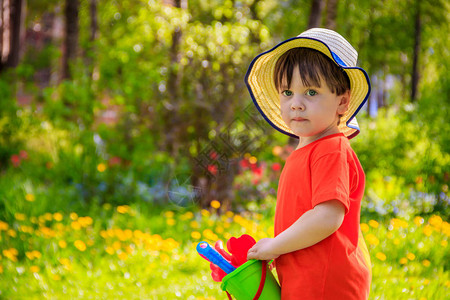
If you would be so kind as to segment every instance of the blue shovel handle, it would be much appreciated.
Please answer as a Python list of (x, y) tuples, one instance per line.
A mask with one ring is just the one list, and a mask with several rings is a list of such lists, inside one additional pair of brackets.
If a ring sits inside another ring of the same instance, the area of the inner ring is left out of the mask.
[(237, 269), (233, 266), (225, 259), (214, 249), (206, 242), (202, 241), (197, 245), (196, 249), (199, 254), (204, 256), (205, 257), (212, 263), (216, 265), (226, 273), (228, 274)]

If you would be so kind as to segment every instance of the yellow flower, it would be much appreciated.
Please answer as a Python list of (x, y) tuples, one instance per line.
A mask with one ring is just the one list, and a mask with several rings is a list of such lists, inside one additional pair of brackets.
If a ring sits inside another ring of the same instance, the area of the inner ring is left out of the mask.
[(378, 238), (374, 235), (372, 234), (368, 234), (366, 237), (367, 242), (371, 245), (375, 245), (375, 246), (379, 244), (379, 242)]
[(376, 255), (376, 259), (377, 258), (382, 261), (385, 261), (386, 259), (386, 255), (384, 253), (380, 252), (379, 251)]
[(31, 260), (35, 259), (34, 258), (34, 256), (32, 252), (27, 252), (29, 251), (25, 252), (27, 258)]
[(199, 239), (201, 238), (201, 234), (199, 232), (195, 231), (194, 230), (191, 234), (191, 237), (194, 239)]
[(172, 226), (176, 224), (176, 221), (173, 219), (167, 219), (166, 222), (169, 226)]
[(35, 201), (35, 196), (32, 194), (27, 194), (25, 197), (26, 201), (32, 202)]
[(62, 248), (66, 248), (67, 247), (67, 243), (63, 240), (60, 240), (58, 243), (59, 247)]
[(71, 213), (70, 214), (70, 218), (74, 221), (78, 219), (78, 217), (77, 213), (73, 212)]
[(130, 208), (128, 205), (121, 205), (123, 206), (118, 206), (117, 208), (117, 212), (122, 213), (120, 214), (124, 214), (128, 212), (129, 212)]
[(86, 250), (86, 245), (83, 241), (79, 240), (76, 240), (74, 243), (75, 247), (79, 250), (83, 252), (84, 251)]
[(369, 231), (369, 226), (365, 223), (361, 223), (360, 226), (362, 232), (365, 233)]
[(30, 270), (32, 273), (36, 273), (40, 271), (39, 267), (37, 266), (32, 266), (31, 265)]
[(407, 256), (408, 259), (412, 261), (413, 260), (414, 260), (416, 256), (412, 253), (408, 253)]
[(257, 160), (258, 159), (254, 156), (252, 156), (249, 158), (249, 162), (252, 164), (256, 164)]
[(203, 210), (202, 208), (201, 213), (204, 217), (209, 217), (210, 216), (210, 212), (208, 210), (204, 209)]
[(211, 201), (210, 205), (215, 209), (216, 209), (220, 208), (221, 204), (219, 201), (215, 200), (214, 200), (212, 201)]
[(173, 211), (168, 211), (164, 213), (164, 216), (167, 218), (173, 218), (175, 214), (174, 213)]
[(224, 228), (220, 226), (217, 226), (215, 230), (217, 233), (222, 234), (224, 232)]
[(374, 220), (370, 220), (369, 223), (370, 226), (374, 228), (378, 228), (379, 227), (379, 223), (378, 222)]
[(93, 219), (91, 217), (87, 216), (85, 217), (80, 217), (78, 220), (78, 221), (82, 227), (87, 227), (93, 223)]
[(0, 265), (0, 274), (4, 273), (3, 272), (3, 267), (4, 266)]
[(24, 214), (20, 213), (15, 213), (15, 219), (19, 221), (22, 221), (26, 219), (26, 216)]
[(440, 244), (441, 244), (442, 247), (447, 247), (448, 243), (448, 241), (446, 240), (442, 240)]
[(108, 254), (112, 255), (116, 252), (115, 251), (112, 247), (108, 246), (108, 248), (107, 246), (105, 250)]
[(428, 237), (432, 235), (433, 230), (431, 226), (429, 225), (425, 225), (423, 229), (423, 233), (427, 236), (428, 236)]
[(282, 147), (280, 146), (274, 146), (272, 150), (273, 155), (275, 156), (279, 156), (282, 152)]
[(420, 226), (424, 223), (424, 219), (422, 217), (418, 216), (417, 215), (414, 219), (414, 223), (418, 226)]
[(77, 221), (75, 221), (71, 223), (71, 227), (75, 230), (80, 230), (81, 228), (81, 226), (79, 222)]
[(121, 243), (119, 241), (115, 241), (112, 245), (112, 247), (116, 250), (122, 249), (121, 248)]
[(439, 230), (441, 228), (443, 221), (441, 217), (436, 215), (433, 215), (429, 220), (428, 222), (434, 227)]
[(422, 261), (422, 263), (425, 267), (429, 267), (431, 264), (431, 262), (430, 261), (425, 259), (425, 260)]
[(394, 246), (395, 245), (399, 245), (400, 244), (400, 240), (397, 238), (396, 237), (393, 241)]
[(170, 260), (170, 259), (169, 255), (168, 255), (164, 253), (163, 252), (160, 256), (160, 259), (163, 264), (165, 264), (169, 262)]
[(0, 221), (0, 231), (4, 230), (2, 231), (4, 231), (8, 230), (9, 226), (6, 222)]
[(105, 164), (104, 163), (100, 163), (99, 165), (98, 163), (97, 170), (100, 172), (104, 172), (106, 169), (107, 168)]
[(218, 239), (218, 236), (217, 235), (213, 233), (211, 229), (205, 229), (202, 234), (203, 234), (204, 237), (210, 240), (213, 240), (214, 241)]
[(128, 256), (125, 252), (121, 252), (118, 254), (118, 258), (121, 260), (126, 260)]
[(54, 274), (52, 277), (53, 280), (57, 281), (61, 280), (61, 278), (58, 274)]
[(408, 262), (407, 258), (401, 258), (400, 260), (400, 264), (406, 264)]
[(53, 214), (53, 218), (54, 220), (60, 222), (58, 221), (62, 221), (63, 217), (64, 216), (60, 213), (58, 212)]
[(231, 211), (227, 211), (225, 214), (225, 216), (229, 218), (233, 218), (234, 217), (234, 213)]
[(443, 222), (442, 225), (442, 231), (446, 236), (450, 236), (450, 224), (447, 222)]
[(53, 217), (54, 216), (50, 213), (45, 213), (43, 216), (45, 220), (50, 221), (52, 221)]
[(190, 227), (193, 228), (199, 228), (200, 227), (198, 222), (194, 220), (195, 221), (191, 221), (190, 223)]
[(181, 220), (188, 220), (193, 218), (194, 216), (195, 215), (191, 212), (189, 211), (187, 212), (180, 217)]
[(10, 229), (9, 231), (8, 229), (8, 235), (14, 238), (15, 236), (16, 238), (17, 234), (15, 230)]

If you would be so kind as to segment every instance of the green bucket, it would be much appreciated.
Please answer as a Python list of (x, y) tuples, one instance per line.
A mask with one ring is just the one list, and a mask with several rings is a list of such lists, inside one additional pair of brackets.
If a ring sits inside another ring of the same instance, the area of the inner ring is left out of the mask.
[(264, 262), (266, 269), (266, 276), (264, 286), (261, 294), (259, 298), (261, 300), (274, 300), (281, 299), (281, 290), (279, 285), (272, 273), (268, 268), (266, 261), (254, 260), (249, 260), (232, 272), (225, 276), (222, 280), (221, 289), (228, 292), (238, 300), (253, 300), (258, 290), (262, 278), (262, 267)]

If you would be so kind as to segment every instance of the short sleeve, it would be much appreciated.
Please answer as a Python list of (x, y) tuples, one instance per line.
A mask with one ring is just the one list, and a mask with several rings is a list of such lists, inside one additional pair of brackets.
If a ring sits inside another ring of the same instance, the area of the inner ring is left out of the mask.
[(345, 154), (341, 152), (331, 152), (324, 155), (311, 163), (311, 174), (312, 208), (319, 204), (331, 200), (339, 200), (345, 207), (345, 214), (349, 212), (350, 202), (349, 196), (350, 190), (349, 183), (350, 173), (349, 175), (350, 169)]

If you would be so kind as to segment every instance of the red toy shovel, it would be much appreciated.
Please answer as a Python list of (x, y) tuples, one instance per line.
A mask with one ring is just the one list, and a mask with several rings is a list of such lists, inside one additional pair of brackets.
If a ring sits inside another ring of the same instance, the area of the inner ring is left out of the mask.
[(247, 261), (247, 251), (257, 242), (250, 235), (244, 234), (238, 238), (232, 237), (227, 241), (227, 247), (229, 253), (230, 251), (231, 255), (231, 264), (234, 266), (239, 266), (243, 264)]

